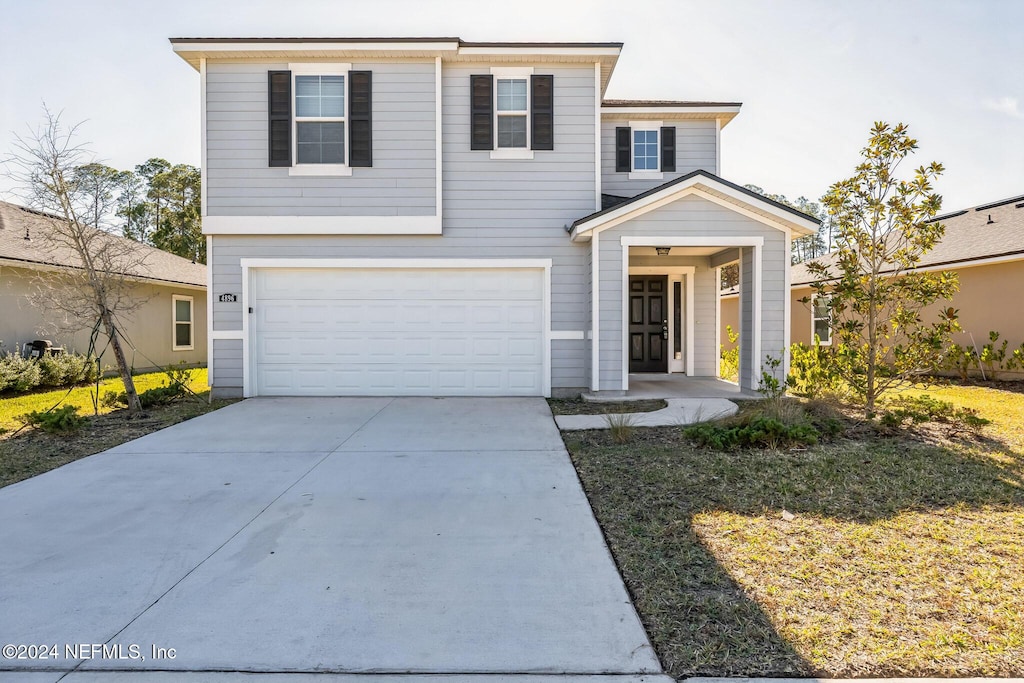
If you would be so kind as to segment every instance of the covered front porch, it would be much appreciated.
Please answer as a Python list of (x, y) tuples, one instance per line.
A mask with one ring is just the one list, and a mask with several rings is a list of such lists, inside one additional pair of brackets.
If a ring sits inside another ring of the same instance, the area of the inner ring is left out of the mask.
[[(738, 398), (755, 395), (765, 368), (784, 378), (787, 369), (789, 256), (791, 238), (814, 231), (813, 219), (700, 170), (575, 223), (570, 230), (574, 240), (591, 242), (592, 272), (592, 371), (590, 396), (621, 400), (625, 397), (678, 398)], [(739, 386), (720, 381), (720, 270), (730, 264), (739, 265)], [(779, 358), (778, 367), (764, 363), (767, 358)]]
[(693, 377), (680, 373), (632, 373), (629, 377), (629, 388), (622, 392), (597, 392), (582, 395), (584, 399), (597, 402), (613, 402), (627, 400), (668, 399), (672, 398), (689, 399), (717, 399), (738, 400), (755, 399), (761, 397), (756, 391), (742, 390), (738, 384), (714, 377)]

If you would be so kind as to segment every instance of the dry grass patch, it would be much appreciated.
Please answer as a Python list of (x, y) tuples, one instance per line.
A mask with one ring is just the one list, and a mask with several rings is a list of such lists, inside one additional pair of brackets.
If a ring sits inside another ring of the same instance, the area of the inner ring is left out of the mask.
[[(671, 675), (870, 677), (905, 676), (1020, 676), (1024, 671), (1024, 457), (1020, 448), (1024, 424), (1024, 395), (971, 387), (959, 397), (993, 422), (982, 439), (937, 442), (906, 434), (890, 438), (866, 428), (855, 432), (859, 436), (801, 450), (722, 452), (693, 448), (675, 428), (638, 429), (629, 445), (615, 444), (608, 434), (596, 431), (563, 434), (592, 504), (662, 661)], [(931, 394), (954, 403), (957, 387)]]

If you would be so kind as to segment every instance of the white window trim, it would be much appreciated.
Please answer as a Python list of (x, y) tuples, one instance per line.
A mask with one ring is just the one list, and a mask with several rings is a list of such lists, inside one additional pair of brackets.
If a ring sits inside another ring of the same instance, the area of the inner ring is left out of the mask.
[[(629, 121), (630, 133), (630, 172), (628, 178), (632, 180), (636, 179), (645, 180), (663, 180), (664, 174), (661, 170), (661, 133), (662, 121), (652, 121), (640, 120), (640, 121)], [(657, 147), (658, 160), (657, 163), (658, 170), (654, 171), (648, 170), (634, 170), (635, 159), (634, 148), (634, 131), (654, 131), (658, 134)]]
[(292, 155), (293, 162), (289, 169), (289, 176), (352, 176), (352, 168), (348, 163), (340, 164), (299, 164), (297, 151), (297, 127), (300, 120), (295, 111), (296, 89), (296, 76), (345, 76), (344, 116), (340, 118), (331, 118), (317, 117), (311, 118), (303, 117), (301, 121), (342, 121), (345, 125), (345, 133), (346, 139), (344, 145), (346, 161), (349, 157), (350, 151), (348, 141), (349, 108), (348, 81), (351, 63), (289, 63), (292, 81), (291, 87)]
[[(815, 315), (815, 300), (823, 295), (812, 294), (810, 304), (810, 324), (811, 330), (810, 334), (811, 346), (815, 344), (816, 327), (815, 323), (820, 320), (828, 320), (829, 338), (827, 341), (821, 340), (819, 345), (823, 347), (830, 347), (832, 344), (833, 330), (832, 332), (831, 310), (826, 318), (820, 318)], [(829, 295), (824, 295), (824, 298), (828, 299)]]
[[(494, 148), (490, 153), (490, 159), (510, 159), (514, 160), (533, 159), (531, 128), (532, 96), (530, 84), (530, 78), (534, 72), (533, 67), (491, 67), (490, 72), (494, 80), (494, 85), (492, 95), (492, 101), (494, 136)], [(526, 146), (522, 148), (498, 148), (497, 120), (499, 116), (497, 104), (497, 83), (498, 79), (525, 79), (527, 84), (526, 90), (527, 104), (525, 115), (526, 119)]]
[[(194, 350), (195, 334), (195, 314), (194, 297), (174, 294), (172, 298), (172, 351), (189, 351)], [(177, 302), (186, 300), (189, 304), (190, 319), (187, 323), (189, 326), (189, 344), (185, 346), (181, 346), (177, 345), (177, 335), (176, 331), (179, 324), (185, 324), (186, 321), (178, 321), (177, 316)]]

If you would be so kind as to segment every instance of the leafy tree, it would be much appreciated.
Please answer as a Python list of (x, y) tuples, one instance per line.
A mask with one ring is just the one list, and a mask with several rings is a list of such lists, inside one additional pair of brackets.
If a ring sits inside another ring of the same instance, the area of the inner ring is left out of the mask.
[(125, 236), (186, 258), (205, 263), (205, 242), (201, 227), (201, 176), (199, 168), (186, 164), (171, 164), (162, 158), (152, 158), (130, 171), (122, 173), (120, 193), (117, 202), (117, 215), (121, 220), (122, 231)]
[(807, 265), (817, 280), (813, 286), (819, 296), (826, 296), (833, 326), (833, 358), (854, 390), (863, 398), (866, 414), (873, 415), (878, 397), (886, 390), (903, 384), (913, 376), (937, 366), (953, 331), (959, 329), (954, 308), (946, 309), (936, 321), (925, 322), (920, 315), (923, 308), (953, 295), (958, 289), (957, 275), (949, 272), (918, 272), (913, 269), (944, 235), (944, 226), (933, 219), (941, 208), (941, 196), (934, 192), (932, 182), (945, 170), (938, 161), (916, 168), (911, 179), (901, 180), (896, 176), (902, 161), (918, 148), (917, 141), (909, 136), (907, 125), (878, 122), (873, 126), (867, 146), (860, 152), (863, 158), (852, 177), (833, 184), (823, 200), (833, 221), (837, 248), (832, 259)]
[(114, 197), (119, 185), (120, 172), (91, 160), (91, 155), (75, 141), (78, 126), (67, 127), (44, 106), (45, 122), (26, 137), (15, 136), (15, 153), (8, 161), (11, 176), (24, 188), (28, 203), (51, 216), (41, 236), (48, 251), (52, 252), (54, 261), (75, 263), (77, 267), (38, 272), (32, 297), (36, 305), (52, 310), (68, 330), (102, 329), (115, 358), (118, 370), (126, 390), (128, 408), (131, 413), (141, 412), (141, 405), (121, 342), (120, 320), (144, 303), (134, 296), (133, 274), (145, 272), (145, 256), (128, 241), (114, 237), (105, 230), (114, 206)]
[(795, 209), (820, 220), (821, 224), (816, 234), (793, 239), (791, 247), (791, 262), (795, 264), (824, 255), (830, 250), (832, 239), (832, 230), (830, 217), (828, 213), (819, 202), (810, 201), (805, 197), (801, 196), (794, 201), (781, 194), (770, 194), (758, 186), (749, 184), (744, 187), (771, 200)]

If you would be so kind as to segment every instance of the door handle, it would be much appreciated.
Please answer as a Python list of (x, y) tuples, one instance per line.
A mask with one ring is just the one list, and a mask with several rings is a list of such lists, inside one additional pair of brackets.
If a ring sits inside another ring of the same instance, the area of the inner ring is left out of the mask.
[(667, 340), (669, 338), (667, 320), (663, 321), (662, 331), (663, 339)]

